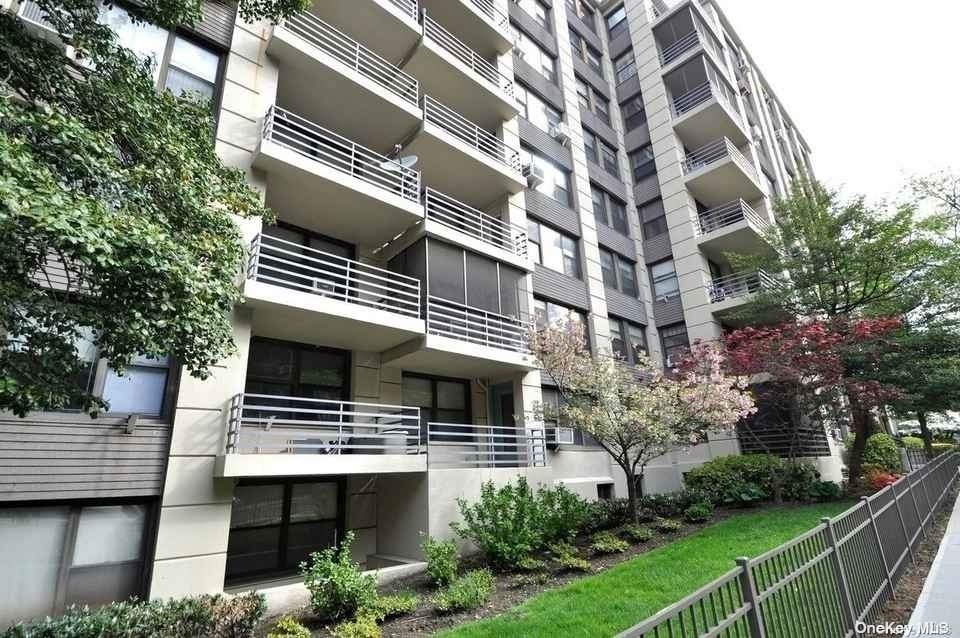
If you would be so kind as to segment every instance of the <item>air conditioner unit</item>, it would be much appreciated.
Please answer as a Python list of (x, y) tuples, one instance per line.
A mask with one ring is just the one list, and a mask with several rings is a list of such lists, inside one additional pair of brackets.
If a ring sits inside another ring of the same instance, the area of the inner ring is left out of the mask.
[(776, 139), (781, 142), (784, 141), (785, 137), (785, 132), (781, 129), (777, 129), (775, 132)]
[(567, 427), (546, 428), (546, 441), (549, 448), (555, 449), (561, 445), (574, 445), (574, 429)]
[(751, 94), (751, 90), (749, 86), (745, 81), (741, 80), (742, 81), (738, 81), (738, 87), (739, 91), (742, 96), (748, 96)]
[(551, 124), (549, 128), (549, 135), (561, 144), (565, 146), (570, 141), (570, 133), (569, 129), (565, 123), (561, 122), (555, 124)]
[(526, 179), (527, 183), (530, 188), (534, 188), (542, 184), (545, 178), (543, 168), (532, 164), (528, 164), (523, 167), (523, 175)]

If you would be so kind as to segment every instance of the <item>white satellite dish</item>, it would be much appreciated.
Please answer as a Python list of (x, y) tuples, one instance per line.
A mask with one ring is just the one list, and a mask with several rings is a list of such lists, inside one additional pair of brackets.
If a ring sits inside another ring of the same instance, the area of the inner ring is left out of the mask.
[(411, 168), (419, 162), (419, 157), (415, 155), (409, 155), (411, 156), (406, 156), (381, 162), (380, 167), (381, 169), (393, 171), (398, 171), (403, 168)]

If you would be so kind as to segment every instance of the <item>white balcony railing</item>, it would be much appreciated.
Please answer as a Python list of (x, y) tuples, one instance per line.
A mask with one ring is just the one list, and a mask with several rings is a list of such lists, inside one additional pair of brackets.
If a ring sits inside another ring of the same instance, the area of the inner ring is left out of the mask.
[(41, 9), (38, 4), (29, 0), (21, 0), (17, 14), (22, 20), (51, 31), (56, 31), (52, 24), (45, 18)]
[(495, 135), (481, 128), (426, 94), (423, 101), (424, 120), (440, 127), (447, 132), (476, 150), (515, 171), (520, 172), (520, 158), (519, 151), (509, 146)]
[(431, 219), (490, 245), (506, 250), (523, 258), (527, 256), (528, 245), (526, 231), (521, 227), (508, 223), (469, 206), (437, 191), (427, 187), (424, 198), (424, 202), (427, 219)]
[(500, 314), (430, 295), (428, 299), (427, 308), (427, 333), (477, 344), (524, 354), (528, 354), (527, 336), (531, 326), (530, 322), (519, 318)]
[(709, 81), (705, 81), (704, 83), (673, 99), (671, 104), (673, 117), (678, 117), (694, 109), (701, 104), (711, 99), (715, 99), (729, 109), (739, 122), (741, 121), (739, 114), (736, 108), (732, 103), (725, 91), (715, 85)]
[(699, 233), (703, 235), (744, 221), (763, 232), (769, 225), (750, 205), (741, 199), (705, 211), (699, 215)]
[(419, 408), (410, 407), (262, 394), (243, 393), (235, 396), (229, 405), (225, 450), (227, 454), (303, 454), (326, 455), (353, 454), (419, 454), (425, 451), (421, 444)]
[[(494, 23), (498, 28), (506, 29), (509, 25), (509, 19), (507, 15), (500, 11), (492, 0), (466, 0), (476, 7)], [(450, 1), (459, 1), (457, 0), (447, 0)]]
[(428, 464), (433, 467), (541, 467), (546, 465), (546, 448), (543, 428), (532, 428), (446, 423), (430, 422), (428, 426)]
[(352, 69), (415, 106), (419, 104), (419, 94), (418, 81), (414, 78), (358, 42), (349, 37), (309, 12), (302, 12), (287, 19), (281, 24), (282, 28), (298, 36), (311, 45), (333, 57)]
[(247, 278), (348, 303), (417, 318), (421, 317), (420, 281), (414, 278), (268, 235), (260, 234), (252, 241)]
[(740, 168), (757, 182), (757, 171), (752, 164), (728, 138), (722, 138), (688, 153), (682, 165), (684, 173), (687, 174), (728, 158), (733, 160)]
[(391, 3), (401, 9), (405, 14), (414, 19), (416, 19), (418, 12), (418, 5), (417, 0), (390, 0)]
[(495, 66), (480, 56), (437, 22), (429, 17), (424, 10), (423, 15), (424, 35), (437, 42), (442, 48), (461, 62), (494, 87), (502, 91), (510, 97), (514, 97), (514, 87), (512, 79), (500, 73)]
[(665, 48), (660, 53), (660, 58), (661, 66), (665, 66), (679, 58), (688, 51), (700, 45), (700, 35), (695, 29)]
[(669, 12), (670, 8), (663, 0), (652, 0), (652, 6), (654, 17), (658, 18), (664, 15)]
[(742, 298), (762, 291), (778, 287), (779, 283), (771, 276), (762, 270), (734, 273), (714, 278), (709, 287), (710, 298), (712, 303), (718, 303), (730, 299)]
[(265, 117), (263, 138), (290, 149), (309, 159), (331, 167), (351, 176), (396, 194), (408, 200), (419, 203), (420, 189), (420, 173), (373, 151), (280, 107), (272, 106)]

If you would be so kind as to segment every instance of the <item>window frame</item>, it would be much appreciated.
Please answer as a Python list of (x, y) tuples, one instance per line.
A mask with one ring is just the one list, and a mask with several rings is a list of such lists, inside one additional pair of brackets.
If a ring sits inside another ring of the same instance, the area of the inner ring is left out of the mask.
[[(630, 165), (631, 174), (634, 184), (637, 184), (643, 180), (657, 173), (657, 169), (654, 152), (652, 148), (652, 143), (648, 143), (629, 153), (628, 157)], [(643, 153), (644, 160), (640, 162), (637, 161)]]
[[(518, 39), (523, 45), (518, 47), (522, 54), (521, 58), (539, 74), (552, 84), (556, 85), (558, 81), (557, 70), (557, 60), (552, 56), (522, 30), (514, 27), (512, 30), (515, 42)], [(537, 51), (537, 65), (528, 59), (532, 50)], [(544, 65), (544, 61), (549, 61), (551, 67), (547, 70)]]
[[(519, 90), (515, 91), (517, 100), (521, 107), (520, 115), (534, 126), (546, 133), (550, 134), (549, 127), (563, 122), (563, 113), (545, 100), (537, 93), (521, 82), (515, 80), (515, 87)], [(537, 121), (530, 117), (530, 107), (528, 101), (531, 97), (543, 107), (543, 113), (544, 117), (547, 122), (547, 128), (541, 127)]]
[[(535, 218), (528, 216), (527, 220), (528, 242), (531, 246), (534, 262), (543, 267), (566, 276), (582, 280), (583, 272), (579, 239), (540, 221)], [(563, 266), (564, 270), (558, 270), (544, 262), (544, 230), (557, 236), (561, 242), (559, 257), (560, 262)], [(571, 269), (572, 273), (567, 271), (568, 260), (572, 260), (575, 267)], [(529, 239), (535, 235), (535, 240)]]
[[(604, 15), (604, 23), (610, 40), (614, 39), (627, 30), (627, 20), (625, 4), (620, 5)], [(616, 17), (616, 22), (610, 21)]]
[[(674, 259), (669, 258), (649, 265), (650, 277), (651, 286), (655, 302), (665, 302), (671, 300), (680, 296), (679, 282)], [(675, 283), (675, 289), (665, 293), (660, 293), (657, 288), (657, 283), (668, 281), (672, 279)], [(658, 276), (654, 275), (654, 268), (670, 263), (673, 266), (670, 274)]]
[(572, 53), (602, 78), (604, 78), (603, 63), (603, 53), (594, 47), (581, 35), (573, 28), (569, 27), (569, 32), (570, 41)]
[[(685, 321), (663, 326), (658, 329), (658, 335), (660, 340), (663, 356), (664, 366), (668, 366), (676, 363), (671, 361), (672, 353), (680, 348), (689, 349), (690, 343)], [(679, 341), (668, 346), (667, 338), (674, 339), (681, 336), (681, 329), (683, 338), (682, 343)], [(674, 331), (669, 334), (668, 331)]]
[[(637, 275), (637, 263), (607, 248), (600, 247), (601, 268), (605, 287), (615, 290), (625, 295), (639, 299), (639, 283)], [(628, 291), (625, 283), (624, 270), (632, 273), (632, 285)], [(609, 268), (604, 264), (604, 260), (609, 261)]]
[[(627, 133), (634, 130), (647, 123), (647, 117), (641, 93), (637, 93), (620, 103), (620, 109), (624, 127), (624, 132)], [(630, 113), (630, 105), (639, 105), (639, 109)], [(637, 121), (637, 116), (642, 116), (642, 121)]]
[(578, 98), (578, 104), (582, 111), (584, 108), (606, 124), (611, 126), (610, 109), (610, 100), (601, 94), (587, 81), (575, 75), (575, 88)]
[(567, 8), (573, 11), (573, 14), (577, 16), (593, 33), (597, 34), (596, 19), (596, 11), (583, 0), (566, 0)]
[[(594, 217), (596, 221), (628, 237), (631, 236), (629, 224), (629, 219), (625, 204), (601, 187), (591, 182), (591, 200), (593, 204), (594, 212)], [(616, 215), (613, 210), (622, 210), (622, 225), (615, 220)], [(597, 205), (598, 201), (598, 194), (600, 201), (599, 211)]]
[[(636, 75), (636, 57), (632, 48), (626, 51), (613, 60), (614, 78), (618, 86), (627, 81)], [(629, 61), (625, 64), (621, 64), (622, 60), (626, 60), (629, 56)]]
[[(536, 23), (552, 34), (553, 31), (552, 26), (552, 8), (540, 0), (514, 0), (518, 7)], [(542, 21), (539, 16), (529, 11), (526, 6), (531, 3), (544, 12)]]
[[(532, 188), (568, 208), (573, 208), (572, 176), (570, 171), (525, 145), (521, 145), (520, 149), (521, 155), (521, 163), (526, 164), (525, 158), (529, 159), (531, 163), (535, 165), (539, 164), (544, 170), (545, 178), (542, 185)], [(564, 195), (564, 199), (560, 199), (556, 196), (558, 188), (555, 177), (563, 174), (565, 185), (561, 190)], [(552, 192), (546, 192), (540, 188), (549, 184)], [(548, 173), (555, 179), (547, 179)]]

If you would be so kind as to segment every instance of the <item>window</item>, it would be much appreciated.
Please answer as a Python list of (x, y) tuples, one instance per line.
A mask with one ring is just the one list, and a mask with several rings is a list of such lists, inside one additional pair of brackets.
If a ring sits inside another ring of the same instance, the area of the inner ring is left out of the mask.
[(626, 32), (627, 27), (625, 6), (621, 5), (608, 14), (605, 19), (609, 37), (611, 40)]
[(686, 328), (685, 323), (680, 323), (660, 328), (660, 337), (664, 358), (665, 366), (670, 367), (677, 365), (681, 356), (686, 352), (689, 346), (689, 341)]
[[(472, 424), (472, 416), (470, 398), (470, 384), (468, 380), (407, 373), (402, 375), (402, 405), (420, 408), (421, 426), (421, 437), (425, 443), (427, 435), (429, 423), (442, 424)], [(451, 428), (447, 430), (458, 436), (445, 437), (450, 440), (463, 442), (466, 428)]]
[(591, 112), (604, 122), (610, 125), (609, 104), (609, 100), (599, 93), (591, 86), (576, 76), (576, 89), (578, 97), (578, 102), (582, 111)]
[[(584, 433), (578, 428), (573, 427), (566, 418), (560, 414), (561, 398), (558, 392), (554, 387), (541, 387), (541, 399), (544, 409), (544, 426), (548, 431), (560, 427), (572, 428), (574, 432), (574, 436), (573, 445), (582, 446), (599, 447), (599, 444), (589, 435)], [(548, 439), (554, 438), (548, 435)]]
[(601, 247), (600, 250), (601, 265), (604, 283), (606, 287), (619, 291), (629, 296), (636, 298), (639, 294), (636, 275), (636, 263)]
[(651, 266), (651, 277), (654, 289), (654, 296), (656, 301), (664, 301), (679, 296), (679, 287), (673, 260), (667, 260)]
[(349, 399), (349, 377), (350, 353), (345, 351), (259, 337), (251, 338), (245, 389), (248, 393), (340, 401)]
[(621, 84), (632, 77), (636, 76), (636, 63), (634, 54), (632, 49), (617, 58), (613, 62), (616, 83)]
[(580, 18), (592, 31), (596, 32), (595, 18), (593, 9), (587, 4), (587, 0), (566, 0), (566, 4), (569, 11)]
[(642, 232), (644, 240), (649, 240), (664, 234), (668, 231), (662, 200), (656, 199), (637, 208), (642, 225)]
[(653, 152), (652, 145), (648, 144), (629, 154), (631, 169), (633, 176), (634, 183), (638, 183), (644, 179), (656, 173), (656, 166)]
[(602, 77), (603, 76), (602, 63), (602, 54), (592, 46), (578, 33), (574, 30), (570, 29), (569, 34), (572, 52), (574, 56), (582, 60)]
[(625, 132), (631, 131), (646, 123), (647, 119), (641, 94), (638, 94), (623, 102), (620, 106), (624, 124)]
[(532, 152), (525, 147), (521, 147), (521, 161), (523, 165), (531, 164), (541, 169), (544, 177), (543, 182), (534, 189), (569, 207), (572, 203), (570, 192), (570, 173), (551, 161), (539, 155)]
[(542, 328), (547, 326), (558, 327), (562, 327), (570, 323), (583, 326), (585, 337), (587, 328), (586, 323), (586, 315), (581, 311), (539, 298), (534, 298), (535, 323), (538, 328)]
[(610, 316), (609, 321), (611, 340), (611, 347), (615, 355), (623, 361), (634, 365), (641, 361), (647, 354), (647, 347), (644, 326)]
[(572, 277), (580, 278), (581, 274), (579, 263), (577, 239), (555, 230), (532, 219), (528, 219), (528, 241), (531, 247), (531, 252), (535, 262), (555, 271), (560, 272)]
[(159, 88), (166, 88), (176, 95), (190, 92), (211, 100), (215, 98), (217, 82), (220, 71), (222, 55), (192, 40), (147, 23), (134, 23), (127, 11), (120, 7), (102, 5), (100, 9), (100, 21), (110, 27), (117, 35), (118, 44), (132, 50), (139, 58), (152, 60), (153, 78)]
[(562, 120), (562, 113), (546, 103), (537, 95), (521, 84), (515, 83), (515, 94), (522, 107), (521, 115), (544, 132), (549, 132), (551, 125), (559, 124)]
[(556, 64), (554, 58), (536, 44), (531, 38), (521, 31), (514, 29), (514, 40), (516, 43), (515, 51), (532, 67), (539, 73), (552, 83), (556, 83)]
[(599, 223), (613, 228), (624, 235), (629, 235), (629, 229), (626, 212), (625, 204), (597, 186), (591, 184), (591, 193), (595, 219)]
[(552, 31), (550, 19), (550, 9), (539, 0), (515, 0), (518, 6), (541, 26), (548, 31)]
[(589, 130), (583, 128), (583, 134), (585, 151), (587, 158), (595, 164), (602, 166), (607, 173), (619, 178), (619, 168), (616, 149), (605, 142)]

